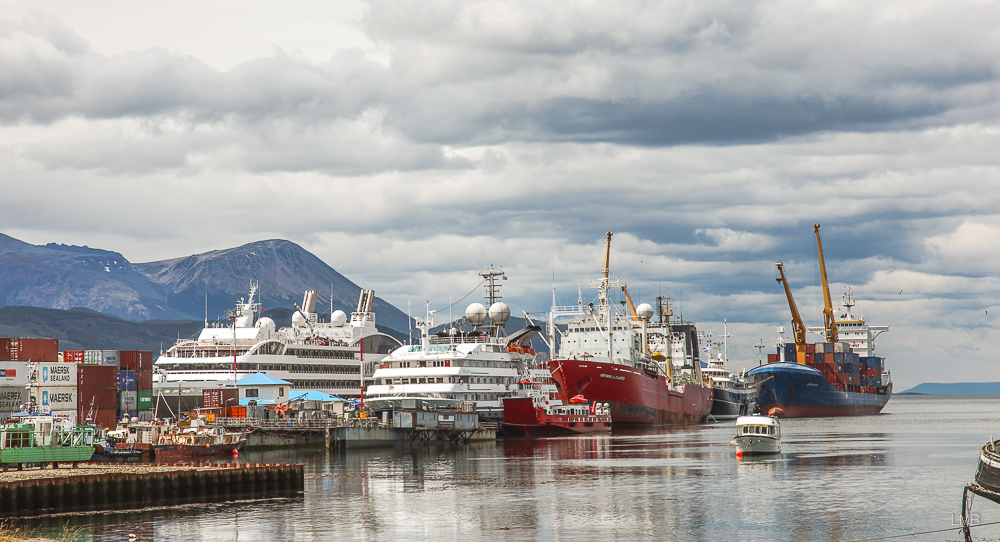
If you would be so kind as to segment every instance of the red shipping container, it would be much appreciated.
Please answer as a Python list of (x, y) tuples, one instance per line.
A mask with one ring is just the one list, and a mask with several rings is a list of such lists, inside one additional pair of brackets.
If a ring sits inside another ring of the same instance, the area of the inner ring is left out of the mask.
[(809, 343), (808, 342), (805, 346), (805, 352), (808, 354), (814, 354), (815, 352), (815, 344)]
[(89, 409), (93, 408), (98, 409), (116, 409), (118, 404), (118, 392), (114, 389), (106, 389), (78, 388), (77, 393), (78, 410), (86, 412)]
[(123, 351), (119, 351), (119, 362), (121, 370), (141, 371), (152, 370), (153, 364), (153, 356), (152, 351), (140, 350)]
[(234, 388), (219, 388), (215, 389), (203, 389), (202, 396), (202, 407), (209, 408), (238, 406), (238, 390)]
[(58, 339), (26, 338), (5, 338), (0, 340), (0, 361), (25, 361), (58, 362)]
[(779, 358), (778, 354), (768, 354), (767, 357), (767, 363), (772, 363), (776, 362), (780, 359)]
[(116, 409), (97, 409), (93, 410), (83, 409), (77, 411), (78, 423), (83, 424), (87, 423), (88, 416), (90, 419), (90, 423), (97, 426), (112, 429), (116, 428), (118, 418)]
[(63, 362), (73, 362), (78, 363), (84, 361), (84, 351), (80, 350), (76, 350), (72, 351), (63, 351)]
[(246, 418), (247, 410), (247, 406), (239, 406), (237, 407), (229, 407), (225, 409), (226, 415), (227, 417), (236, 418)]
[(139, 371), (137, 374), (138, 384), (137, 391), (152, 391), (152, 384), (153, 382), (151, 369), (146, 371)]
[(106, 389), (117, 390), (118, 376), (118, 368), (115, 366), (93, 365), (81, 364), (77, 366), (78, 376), (78, 388), (83, 389)]

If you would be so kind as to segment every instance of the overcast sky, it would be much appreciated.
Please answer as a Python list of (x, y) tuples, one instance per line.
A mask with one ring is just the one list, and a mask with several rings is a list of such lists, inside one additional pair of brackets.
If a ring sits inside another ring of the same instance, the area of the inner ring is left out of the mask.
[(877, 342), (900, 390), (928, 381), (1000, 381), (1000, 279), (1000, 3), (985, 1), (694, 2), (436, 1), (165, 2), (0, 0), (0, 231), (29, 243), (60, 242), (120, 251), (133, 263), (178, 257), (276, 237), (297, 242), (358, 284), (399, 307), (446, 306), (478, 285), (478, 270), (495, 263), (508, 272), (503, 295), (515, 313), (547, 309), (554, 279), (560, 304), (576, 302), (577, 287), (600, 275), (605, 231), (613, 231), (612, 268), (640, 302), (668, 294), (682, 315), (719, 337), (726, 317), (734, 368), (757, 363), (757, 342), (773, 347), (777, 325), (790, 319), (773, 263), (783, 261), (807, 324), (822, 322), (813, 222), (820, 223), (835, 303), (850, 284), (869, 323), (892, 326)]

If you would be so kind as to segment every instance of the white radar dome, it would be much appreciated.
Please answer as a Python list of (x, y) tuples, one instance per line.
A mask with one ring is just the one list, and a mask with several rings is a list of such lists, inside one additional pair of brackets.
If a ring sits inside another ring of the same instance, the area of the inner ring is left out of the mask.
[(343, 327), (347, 322), (347, 317), (345, 312), (341, 310), (335, 310), (331, 315), (331, 322), (334, 326), (339, 327)]
[(273, 333), (276, 328), (276, 324), (271, 318), (267, 317), (261, 317), (257, 322), (255, 326), (259, 329), (267, 333)]
[(493, 324), (504, 325), (510, 317), (510, 310), (508, 305), (503, 302), (495, 302), (489, 309), (489, 318)]
[(654, 313), (654, 309), (650, 304), (646, 303), (641, 303), (636, 309), (637, 314), (644, 320), (650, 320)]
[(306, 324), (306, 319), (304, 315), (299, 311), (297, 311), (292, 314), (292, 319), (291, 317), (293, 327), (304, 327)]
[(466, 319), (474, 326), (479, 326), (484, 323), (488, 315), (487, 308), (481, 303), (472, 303), (466, 308), (465, 315)]

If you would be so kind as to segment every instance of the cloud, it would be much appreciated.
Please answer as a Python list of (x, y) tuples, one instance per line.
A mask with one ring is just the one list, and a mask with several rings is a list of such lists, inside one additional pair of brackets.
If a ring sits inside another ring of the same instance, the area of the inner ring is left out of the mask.
[[(107, 5), (49, 4), (58, 15), (33, 14), (34, 3), (13, 3), (0, 31), (0, 162), (5, 166), (0, 231), (26, 241), (71, 243), (117, 250), (134, 262), (165, 259), (272, 238), (290, 239), (397, 306), (429, 298), (438, 307), (476, 287), (482, 267), (501, 264), (509, 275), (504, 294), (515, 310), (543, 311), (551, 302), (554, 281), (559, 303), (570, 303), (603, 266), (604, 232), (613, 231), (612, 269), (639, 302), (669, 294), (683, 315), (719, 336), (722, 318), (729, 318), (732, 350), (744, 362), (756, 359), (758, 340), (773, 345), (776, 325), (789, 319), (784, 297), (774, 278), (774, 262), (783, 260), (801, 310), (811, 324), (822, 310), (812, 224), (819, 223), (834, 296), (851, 284), (872, 321), (894, 326), (881, 344), (901, 385), (930, 375), (933, 355), (913, 346), (929, 339), (955, 347), (993, 339), (987, 310), (1000, 291), (995, 281), (1000, 173), (997, 85), (998, 12), (978, 2), (799, 3), (784, 1), (727, 2), (627, 1), (621, 3), (378, 1), (341, 6), (304, 2), (283, 10), (250, 4), (228, 9), (152, 3), (115, 9), (116, 18), (96, 17)], [(970, 365), (990, 374), (989, 348), (969, 346)]]

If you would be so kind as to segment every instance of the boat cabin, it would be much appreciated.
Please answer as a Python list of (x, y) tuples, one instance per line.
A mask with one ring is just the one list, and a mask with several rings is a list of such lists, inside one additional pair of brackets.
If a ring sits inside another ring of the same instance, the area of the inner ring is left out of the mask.
[(770, 416), (742, 416), (737, 419), (736, 425), (737, 431), (737, 436), (748, 436), (752, 435), (763, 436), (769, 436), (775, 438), (780, 438), (780, 426), (777, 418)]

